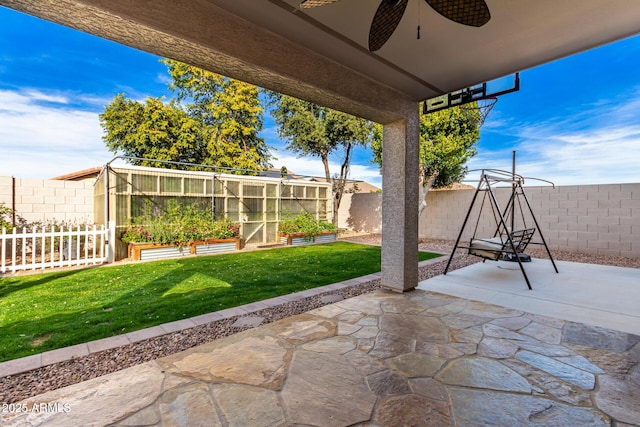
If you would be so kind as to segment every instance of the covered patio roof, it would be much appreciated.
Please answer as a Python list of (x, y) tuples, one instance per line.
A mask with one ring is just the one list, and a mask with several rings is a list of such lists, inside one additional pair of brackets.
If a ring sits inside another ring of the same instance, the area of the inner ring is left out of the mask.
[[(380, 2), (376, 0), (342, 0), (322, 7), (302, 10), (298, 0), (166, 0), (144, 1), (116, 0), (0, 0), (2, 5), (140, 49), (187, 63), (384, 124), (383, 141), (383, 221), (382, 282), (386, 288), (403, 291), (417, 286), (417, 237), (419, 116), (416, 105), (418, 101), (499, 77), (632, 35), (640, 32), (640, 2), (633, 0), (486, 0), (491, 19), (481, 27), (470, 27), (453, 22), (441, 16), (422, 0), (410, 0), (399, 25), (386, 44), (373, 53), (368, 50), (369, 27)], [(422, 28), (420, 40), (416, 37), (418, 24)]]
[[(183, 61), (210, 70), (383, 123), (398, 119), (399, 99), (418, 101), (503, 76), (636, 34), (640, 31), (640, 4), (633, 0), (523, 0), (514, 1), (486, 0), (492, 19), (479, 29), (455, 23), (438, 14), (423, 0), (410, 0), (400, 24), (387, 43), (379, 51), (371, 52), (367, 48), (369, 29), (380, 0), (343, 0), (318, 8), (300, 9), (300, 0), (158, 0), (151, 2), (133, 2), (124, 0), (0, 0), (0, 4), (143, 50)], [(421, 38), (417, 39), (417, 25), (421, 25)]]

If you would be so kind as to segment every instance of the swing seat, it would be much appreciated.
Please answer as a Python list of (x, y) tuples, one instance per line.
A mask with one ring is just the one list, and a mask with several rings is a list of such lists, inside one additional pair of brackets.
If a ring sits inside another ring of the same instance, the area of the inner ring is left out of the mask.
[[(485, 239), (472, 239), (469, 246), (468, 253), (485, 259), (497, 261), (504, 253), (512, 254), (513, 252), (507, 236), (502, 235), (493, 238)], [(532, 238), (535, 232), (535, 228), (528, 228), (524, 229), (516, 230), (511, 233), (512, 241), (517, 253), (521, 253), (525, 250)]]

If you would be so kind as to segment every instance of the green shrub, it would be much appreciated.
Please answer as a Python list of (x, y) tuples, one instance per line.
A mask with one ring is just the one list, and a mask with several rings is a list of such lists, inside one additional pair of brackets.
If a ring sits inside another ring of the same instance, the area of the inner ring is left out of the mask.
[(10, 208), (5, 206), (4, 203), (0, 203), (0, 231), (3, 227), (10, 231), (13, 227), (13, 223), (11, 221), (11, 216), (13, 215), (14, 211)]
[(187, 245), (194, 241), (203, 240), (207, 238), (215, 238), (220, 239), (238, 237), (240, 225), (226, 218), (213, 222), (211, 218), (211, 212), (194, 205), (181, 206), (176, 202), (169, 202), (163, 213), (159, 215), (154, 215), (151, 209), (145, 209), (146, 213), (133, 219), (127, 228), (121, 235), (121, 240), (125, 243), (154, 242), (152, 243)]
[(310, 239), (324, 231), (331, 231), (335, 230), (335, 226), (330, 222), (317, 220), (313, 214), (307, 212), (303, 212), (298, 215), (293, 217), (287, 217), (280, 222), (278, 226), (281, 233), (302, 233)]

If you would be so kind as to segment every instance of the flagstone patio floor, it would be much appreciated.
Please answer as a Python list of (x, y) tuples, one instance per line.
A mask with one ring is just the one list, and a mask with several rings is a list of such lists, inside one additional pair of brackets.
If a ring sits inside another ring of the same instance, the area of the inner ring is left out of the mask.
[(516, 426), (539, 425), (578, 426), (640, 426), (640, 336), (423, 290), (402, 294), (379, 290), (255, 328), (160, 359), (57, 390), (51, 391), (2, 409), (0, 424), (4, 426), (81, 426), (98, 425), (129, 426), (351, 426)]

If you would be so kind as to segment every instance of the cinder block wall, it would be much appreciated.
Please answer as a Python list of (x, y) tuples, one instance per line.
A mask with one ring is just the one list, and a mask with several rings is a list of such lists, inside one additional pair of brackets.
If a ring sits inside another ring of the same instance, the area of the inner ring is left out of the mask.
[[(42, 222), (51, 221), (75, 223), (93, 223), (93, 181), (66, 181), (20, 178), (15, 178), (15, 186), (12, 177), (0, 176), (0, 203), (4, 203), (5, 206), (16, 210), (17, 214), (28, 222)], [(15, 192), (15, 206), (14, 203), (14, 190)]]
[[(622, 256), (640, 258), (640, 184), (608, 184), (600, 185), (546, 187), (525, 187), (525, 192), (539, 223), (540, 229), (551, 249), (583, 253)], [(420, 219), (420, 237), (456, 240), (475, 190), (458, 190), (456, 191), (430, 191), (427, 197), (427, 208)], [(489, 207), (485, 206), (484, 213), (481, 217), (476, 236), (491, 237), (495, 229), (495, 224)], [(471, 214), (462, 239), (468, 241), (472, 235), (478, 218), (478, 211), (481, 201), (481, 194)], [(504, 206), (510, 195), (510, 188), (499, 188), (496, 192), (500, 204)], [(528, 226), (534, 226), (533, 220), (528, 216), (524, 216)]]
[[(540, 227), (551, 249), (591, 254), (616, 255), (638, 258), (640, 254), (640, 183), (634, 184), (618, 184), (552, 187), (525, 187), (525, 191), (538, 220)], [(46, 221), (93, 222), (93, 184), (90, 180), (81, 182), (15, 178), (15, 208), (19, 215), (29, 222)], [(475, 190), (440, 190), (428, 192), (427, 201), (428, 205), (420, 219), (419, 234), (422, 238), (456, 239), (465, 217)], [(382, 198), (380, 193), (345, 194), (339, 212), (339, 226), (360, 231), (381, 232), (381, 216)], [(496, 227), (491, 210), (485, 202), (484, 210), (477, 225), (476, 237), (491, 237)], [(0, 176), (0, 201), (9, 207), (13, 207), (13, 177)], [(477, 200), (462, 238), (467, 241), (474, 233), (482, 200)], [(510, 195), (510, 188), (498, 188), (496, 192), (500, 205), (504, 206)], [(528, 215), (524, 217), (528, 226), (533, 226), (533, 220)]]
[(373, 233), (381, 233), (382, 215), (382, 200), (381, 193), (348, 193), (343, 195), (340, 207), (338, 211), (338, 226), (342, 228)]
[[(551, 186), (525, 187), (525, 192), (539, 223), (540, 229), (551, 249), (581, 253), (622, 256), (640, 258), (640, 183), (634, 184), (618, 184), (550, 187)], [(457, 237), (474, 194), (476, 190), (431, 190), (427, 197), (427, 207), (420, 218), (419, 237), (453, 240)], [(341, 226), (358, 230), (379, 232), (381, 220), (380, 214), (381, 194), (353, 194), (351, 198), (351, 208), (345, 200), (340, 208), (352, 216), (341, 216)], [(477, 224), (476, 237), (492, 237), (496, 227), (490, 207), (485, 203), (482, 216), (479, 215), (483, 193), (481, 193), (469, 218), (462, 240), (468, 242)], [(496, 189), (497, 198), (501, 206), (505, 205), (510, 195), (510, 186)], [(525, 214), (526, 226), (534, 226), (533, 218)], [(518, 218), (517, 229), (523, 222)], [(538, 235), (533, 241), (540, 241)]]

